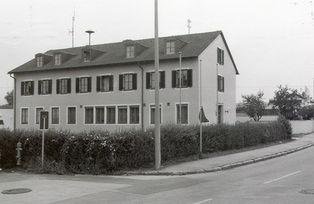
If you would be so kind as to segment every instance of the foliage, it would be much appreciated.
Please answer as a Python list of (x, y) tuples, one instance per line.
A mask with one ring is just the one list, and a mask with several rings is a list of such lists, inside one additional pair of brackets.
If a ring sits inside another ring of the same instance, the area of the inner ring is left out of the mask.
[(244, 95), (242, 96), (243, 100), (242, 102), (244, 111), (249, 117), (254, 119), (254, 121), (259, 121), (262, 117), (264, 113), (266, 108), (266, 104), (263, 100), (264, 93), (260, 91), (255, 96), (254, 94), (248, 95)]
[(307, 105), (309, 106), (305, 106), (301, 107), (301, 108), (298, 113), (298, 115), (300, 115), (301, 116), (303, 120), (309, 120), (314, 118), (314, 105)]
[(13, 106), (13, 90), (11, 91), (6, 93), (5, 97), (4, 98), (6, 99), (7, 103), (9, 106)]
[[(53, 172), (62, 174), (67, 173), (83, 173), (100, 174), (129, 169), (153, 166), (154, 160), (154, 138), (152, 129), (145, 132), (137, 130), (130, 131), (111, 133), (104, 131), (96, 131), (73, 134), (69, 132), (61, 132), (47, 131), (45, 139), (45, 170), (48, 172)], [(237, 149), (258, 144), (289, 139), (290, 137), (279, 122), (265, 123), (257, 123), (243, 123), (235, 125), (211, 125), (203, 127), (203, 152), (208, 153), (233, 149)], [(22, 145), (22, 167), (26, 169), (40, 169), (41, 143), (41, 134), (37, 131), (26, 131), (14, 132), (7, 130), (0, 130), (0, 152), (4, 153), (0, 160), (0, 167), (5, 168), (14, 167), (16, 162), (15, 153), (15, 149), (17, 141), (21, 141)], [(162, 127), (161, 132), (161, 149), (163, 162), (170, 161), (191, 156), (198, 154), (199, 146), (199, 126), (192, 126), (167, 125)]]
[(292, 133), (292, 129), (290, 121), (286, 119), (283, 115), (280, 114), (277, 120), (281, 125), (284, 129), (286, 131), (287, 135), (291, 136)]
[(304, 98), (304, 96), (301, 92), (300, 94), (297, 89), (288, 88), (287, 86), (284, 87), (280, 85), (276, 91), (275, 92), (275, 97), (268, 102), (274, 107), (272, 108), (278, 109), (280, 114), (281, 114), (286, 118), (290, 120), (292, 120), (298, 118), (298, 112), (301, 108), (301, 105)]

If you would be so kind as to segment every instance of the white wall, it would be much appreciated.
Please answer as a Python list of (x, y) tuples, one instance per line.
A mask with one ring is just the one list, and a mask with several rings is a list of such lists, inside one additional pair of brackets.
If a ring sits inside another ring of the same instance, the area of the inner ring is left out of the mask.
[(314, 120), (293, 120), (291, 121), (290, 121), (292, 128), (292, 133), (295, 134), (301, 134), (310, 133), (314, 132)]
[[(218, 104), (223, 105), (223, 123), (234, 124), (236, 121), (236, 70), (232, 62), (231, 57), (228, 52), (225, 44), (221, 35), (219, 35), (203, 52), (199, 57), (199, 60), (202, 60), (201, 80), (202, 82), (202, 105), (203, 105), (205, 114), (211, 123), (217, 123), (217, 97), (218, 99)], [(225, 81), (225, 88), (224, 92), (218, 92), (218, 98), (217, 95), (217, 74), (223, 76)], [(224, 65), (217, 65), (217, 47), (223, 49), (225, 54), (224, 61)]]
[(13, 130), (14, 126), (13, 127), (14, 119), (14, 114), (13, 109), (0, 109), (0, 120), (3, 120), (4, 124), (5, 125), (0, 125), (0, 128), (7, 128), (11, 130)]

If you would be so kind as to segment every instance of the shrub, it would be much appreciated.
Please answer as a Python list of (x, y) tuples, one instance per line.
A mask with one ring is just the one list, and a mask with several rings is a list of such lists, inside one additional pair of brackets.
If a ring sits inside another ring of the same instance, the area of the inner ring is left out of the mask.
[[(138, 130), (131, 130), (120, 132), (111, 133), (104, 131), (97, 131), (72, 134), (70, 132), (54, 131), (48, 131), (45, 135), (45, 170), (48, 172), (65, 173), (84, 173), (99, 174), (128, 169), (153, 166), (154, 160), (154, 133), (152, 129), (145, 132)], [(233, 149), (238, 149), (263, 143), (271, 142), (288, 139), (286, 128), (283, 124), (287, 125), (283, 119), (281, 121), (269, 123), (242, 123), (235, 125), (211, 125), (203, 127), (203, 152), (208, 153)], [(23, 167), (29, 169), (40, 169), (41, 165), (41, 132), (37, 131), (20, 131), (14, 132), (6, 130), (0, 130), (0, 151), (5, 154), (0, 161), (0, 165), (7, 168), (15, 165), (15, 147), (17, 141), (21, 141), (23, 145), (22, 157)], [(187, 157), (197, 155), (199, 150), (199, 126), (190, 126), (166, 125), (161, 127), (161, 145), (162, 161), (165, 162)]]
[(289, 138), (291, 138), (292, 133), (292, 129), (290, 121), (285, 118), (284, 116), (280, 114), (277, 120), (285, 130)]

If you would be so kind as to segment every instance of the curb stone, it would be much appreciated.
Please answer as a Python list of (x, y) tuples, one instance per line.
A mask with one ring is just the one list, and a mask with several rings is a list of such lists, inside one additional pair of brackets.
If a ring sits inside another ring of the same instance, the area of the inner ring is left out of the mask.
[(180, 172), (162, 172), (158, 171), (142, 172), (130, 172), (123, 174), (126, 175), (139, 175), (166, 176), (178, 176), (195, 174), (208, 173), (221, 171), (230, 169), (238, 167), (255, 163), (275, 158), (283, 156), (299, 151), (306, 149), (310, 147), (314, 146), (314, 144), (312, 143), (305, 145), (301, 146), (291, 149), (280, 152), (275, 153), (252, 159), (241, 161), (236, 162), (208, 169), (201, 169), (192, 171)]

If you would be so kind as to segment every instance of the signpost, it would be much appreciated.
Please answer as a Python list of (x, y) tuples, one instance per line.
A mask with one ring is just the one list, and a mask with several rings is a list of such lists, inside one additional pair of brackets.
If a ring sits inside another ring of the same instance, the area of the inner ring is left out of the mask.
[(44, 149), (45, 133), (45, 129), (46, 131), (49, 127), (49, 112), (47, 111), (41, 111), (40, 114), (40, 130), (42, 130), (42, 156), (41, 160), (42, 169), (44, 169)]

